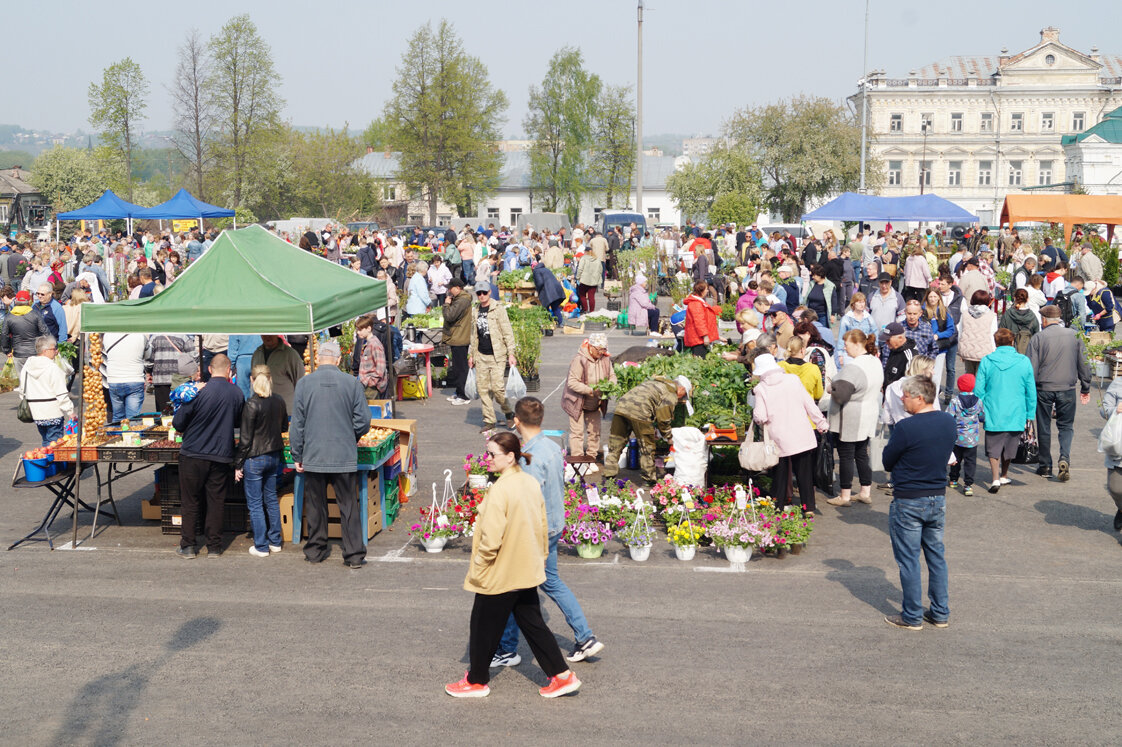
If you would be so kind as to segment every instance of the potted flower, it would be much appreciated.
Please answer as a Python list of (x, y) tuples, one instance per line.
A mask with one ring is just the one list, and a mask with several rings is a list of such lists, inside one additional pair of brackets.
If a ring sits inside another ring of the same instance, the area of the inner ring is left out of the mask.
[(607, 523), (593, 518), (585, 518), (576, 521), (566, 526), (563, 539), (567, 544), (576, 546), (578, 555), (583, 558), (593, 559), (601, 557), (605, 544), (612, 536), (612, 531)]
[(410, 529), (411, 535), (419, 540), (427, 552), (432, 553), (441, 552), (447, 541), (461, 535), (464, 525), (449, 518), (446, 511), (440, 511), (435, 505), (428, 508), (421, 508), (421, 521), (412, 525)]
[(629, 521), (625, 521), (625, 525), (618, 535), (620, 539), (628, 548), (632, 559), (641, 562), (648, 560), (654, 536), (654, 531), (649, 524), (650, 505), (637, 497), (630, 505), (631, 517)]
[(694, 525), (688, 518), (684, 522), (668, 527), (667, 532), (669, 542), (674, 546), (677, 559), (684, 561), (693, 560), (698, 542), (705, 534), (703, 527)]
[(800, 507), (792, 505), (783, 509), (776, 518), (776, 533), (784, 539), (787, 547), (792, 554), (799, 554), (805, 545), (813, 528), (813, 518), (807, 518)]
[(479, 455), (469, 454), (465, 457), (463, 468), (467, 476), (468, 484), (470, 488), (482, 488), (486, 487), (492, 468), (491, 458), (489, 453), (485, 453)]
[(749, 517), (741, 512), (718, 520), (708, 526), (707, 533), (712, 539), (714, 544), (722, 550), (731, 564), (744, 564), (750, 560), (753, 548), (765, 549), (774, 544), (775, 536), (774, 528), (771, 522), (759, 517)]
[(521, 320), (513, 325), (515, 343), (514, 354), (516, 365), (523, 378), (527, 392), (536, 392), (540, 390), (539, 366), (540, 362), (542, 333), (540, 324), (530, 320)]

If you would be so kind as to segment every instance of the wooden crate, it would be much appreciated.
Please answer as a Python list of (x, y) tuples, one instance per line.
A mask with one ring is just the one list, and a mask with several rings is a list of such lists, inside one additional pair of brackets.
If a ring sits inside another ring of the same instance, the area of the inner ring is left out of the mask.
[[(381, 497), (382, 480), (379, 469), (370, 473), (368, 501), (367, 539), (373, 538), (382, 528)], [(293, 524), (294, 494), (289, 491), (279, 496), (282, 533), (283, 540), (289, 543), (293, 542)], [(341, 518), (332, 487), (328, 486), (327, 493), (328, 507), (328, 539), (341, 539)], [(302, 523), (302, 528), (306, 536), (306, 523)], [(360, 472), (360, 477), (365, 475)]]

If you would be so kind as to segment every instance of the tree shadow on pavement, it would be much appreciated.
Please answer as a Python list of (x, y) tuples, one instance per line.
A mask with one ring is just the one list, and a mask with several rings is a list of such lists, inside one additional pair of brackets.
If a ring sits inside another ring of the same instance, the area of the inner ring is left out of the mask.
[(103, 675), (88, 682), (75, 697), (65, 711), (65, 719), (50, 742), (57, 744), (85, 743), (101, 745), (113, 745), (125, 741), (129, 718), (139, 705), (149, 683), (169, 661), (173, 655), (197, 645), (213, 635), (221, 626), (221, 622), (215, 618), (201, 617), (184, 622), (165, 645), (164, 651), (148, 662), (134, 662), (119, 671)]
[(1113, 530), (1113, 515), (1109, 514), (1084, 506), (1071, 504), (1054, 500), (1042, 500), (1033, 505), (1035, 509), (1045, 515), (1044, 519), (1047, 524), (1072, 527), (1089, 531), (1100, 531), (1116, 539), (1117, 535)]
[(5, 436), (0, 436), (0, 459), (12, 452), (21, 449), (23, 445), (22, 442), (16, 439)]
[(833, 569), (825, 575), (826, 580), (839, 582), (857, 599), (867, 604), (879, 612), (889, 615), (897, 612), (901, 593), (898, 587), (887, 579), (883, 568), (872, 566), (855, 566), (851, 561), (837, 558), (823, 560), (825, 565)]

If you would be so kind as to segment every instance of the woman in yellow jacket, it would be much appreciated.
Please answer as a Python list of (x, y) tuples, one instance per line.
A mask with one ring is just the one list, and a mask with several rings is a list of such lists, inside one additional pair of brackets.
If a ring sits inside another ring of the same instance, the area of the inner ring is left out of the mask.
[(470, 669), (460, 681), (445, 685), (446, 692), (455, 697), (486, 697), (489, 693), (490, 666), (506, 624), (512, 613), (536, 660), (549, 678), (549, 683), (538, 691), (544, 697), (552, 698), (577, 691), (582, 683), (566, 666), (556, 640), (542, 618), (537, 587), (545, 581), (545, 562), (548, 551), (548, 531), (544, 500), (537, 480), (520, 470), (519, 460), (529, 463), (531, 455), (522, 453), (518, 438), (513, 433), (503, 432), (491, 436), (487, 449), (499, 477), (480, 504), (473, 537), (471, 560), (464, 588), (476, 594), (470, 621)]
[(821, 371), (814, 363), (806, 362), (802, 357), (805, 351), (806, 344), (800, 337), (794, 336), (788, 342), (786, 349), (786, 359), (779, 362), (779, 366), (788, 373), (796, 375), (800, 380), (813, 400), (817, 402), (821, 399), (824, 393)]

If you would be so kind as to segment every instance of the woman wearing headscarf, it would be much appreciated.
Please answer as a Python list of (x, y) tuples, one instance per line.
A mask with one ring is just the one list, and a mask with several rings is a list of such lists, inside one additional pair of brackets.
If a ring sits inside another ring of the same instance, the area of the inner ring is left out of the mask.
[(602, 419), (607, 409), (607, 398), (602, 396), (595, 388), (600, 381), (616, 382), (616, 376), (607, 350), (608, 341), (605, 333), (593, 333), (583, 344), (571, 361), (562, 397), (562, 409), (570, 419), (569, 452), (571, 456), (599, 457), (601, 445), (601, 433)]
[(657, 332), (659, 327), (659, 308), (650, 300), (647, 288), (647, 277), (640, 271), (635, 278), (635, 282), (629, 290), (628, 309), (628, 320), (631, 325), (638, 330), (646, 329)]

